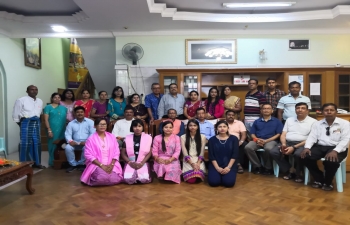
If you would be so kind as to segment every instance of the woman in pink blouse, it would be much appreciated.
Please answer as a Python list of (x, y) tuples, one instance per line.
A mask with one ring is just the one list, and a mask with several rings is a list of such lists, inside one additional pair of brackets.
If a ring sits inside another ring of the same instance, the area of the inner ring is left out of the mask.
[(209, 120), (220, 118), (222, 118), (224, 113), (224, 101), (221, 99), (220, 98), (218, 89), (215, 87), (214, 87), (210, 89), (208, 95), (208, 99), (204, 101), (206, 112), (206, 119)]
[(181, 144), (179, 136), (172, 134), (173, 124), (171, 121), (165, 121), (163, 124), (163, 134), (156, 136), (153, 141), (152, 153), (154, 158), (154, 170), (158, 177), (162, 179), (172, 181), (179, 184), (181, 180), (180, 181), (180, 177), (182, 173), (179, 160), (179, 156), (181, 151)]

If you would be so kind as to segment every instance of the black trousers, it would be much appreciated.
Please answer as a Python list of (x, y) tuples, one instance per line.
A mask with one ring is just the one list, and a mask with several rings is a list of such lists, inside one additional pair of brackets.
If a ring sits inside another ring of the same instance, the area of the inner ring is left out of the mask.
[(320, 183), (328, 185), (332, 184), (333, 179), (340, 165), (340, 162), (344, 160), (347, 156), (348, 150), (344, 151), (345, 152), (338, 153), (338, 162), (332, 162), (327, 160), (323, 161), (324, 169), (325, 169), (325, 173), (324, 173), (318, 168), (317, 161), (325, 157), (325, 155), (334, 150), (335, 146), (327, 146), (315, 145), (310, 149), (311, 153), (311, 157), (310, 155), (306, 155), (306, 156), (303, 160), (305, 165), (316, 182), (320, 182)]

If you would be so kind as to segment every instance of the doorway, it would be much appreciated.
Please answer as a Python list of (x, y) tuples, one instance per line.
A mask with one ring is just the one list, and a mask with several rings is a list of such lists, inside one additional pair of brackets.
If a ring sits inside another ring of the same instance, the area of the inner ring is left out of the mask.
[(6, 146), (5, 147), (6, 151), (7, 149), (7, 126), (6, 117), (7, 113), (6, 100), (5, 96), (6, 90), (6, 75), (4, 67), (1, 60), (0, 61), (0, 137), (4, 137)]

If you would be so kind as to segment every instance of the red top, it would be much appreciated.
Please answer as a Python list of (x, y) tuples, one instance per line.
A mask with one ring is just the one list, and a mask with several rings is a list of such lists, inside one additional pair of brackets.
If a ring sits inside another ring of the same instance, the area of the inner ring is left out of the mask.
[[(216, 105), (214, 109), (212, 106), (213, 103), (210, 103), (209, 106), (209, 113), (216, 118), (222, 118), (222, 117), (224, 113), (224, 102), (221, 98)], [(207, 102), (209, 101), (205, 100), (205, 106), (209, 103)]]

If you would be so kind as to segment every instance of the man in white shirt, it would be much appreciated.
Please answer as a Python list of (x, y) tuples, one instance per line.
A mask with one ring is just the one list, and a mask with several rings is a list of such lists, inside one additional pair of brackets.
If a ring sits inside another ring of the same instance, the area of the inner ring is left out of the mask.
[(35, 162), (33, 166), (42, 169), (46, 168), (41, 165), (41, 149), (40, 126), (40, 115), (42, 112), (43, 103), (42, 100), (36, 97), (38, 93), (38, 89), (35, 85), (30, 85), (27, 88), (28, 97), (27, 95), (16, 100), (13, 110), (12, 116), (14, 121), (20, 126), (20, 161), (33, 161)]
[[(337, 106), (332, 103), (327, 103), (322, 106), (322, 112), (325, 118), (315, 123), (305, 144), (305, 148), (301, 154), (304, 164), (308, 169), (314, 180), (312, 187), (317, 188), (321, 188), (326, 191), (330, 191), (333, 190), (332, 181), (342, 161), (347, 157), (348, 147), (350, 135), (349, 128), (349, 121), (336, 117), (337, 113)], [(323, 162), (325, 172), (324, 173), (318, 168), (317, 161), (322, 158), (326, 158)]]
[(123, 146), (122, 145), (126, 136), (133, 133), (130, 131), (131, 124), (134, 116), (134, 112), (132, 108), (129, 106), (127, 106), (124, 111), (124, 117), (126, 118), (117, 121), (114, 126), (112, 132), (112, 133), (117, 139), (119, 146)]
[[(308, 136), (311, 131), (312, 125), (317, 121), (307, 115), (309, 114), (308, 105), (302, 102), (295, 105), (295, 110), (298, 117), (292, 117), (287, 119), (285, 124), (280, 138), (281, 146), (275, 146), (270, 152), (272, 158), (276, 161), (279, 166), (282, 173), (287, 173), (289, 174), (283, 177), (285, 180), (294, 179), (299, 183), (304, 181), (301, 178), (301, 170), (303, 167), (300, 161), (300, 154), (304, 149), (304, 145), (306, 140)], [(296, 173), (289, 172), (292, 166), (288, 160), (289, 156), (293, 156), (295, 160), (296, 164)]]

